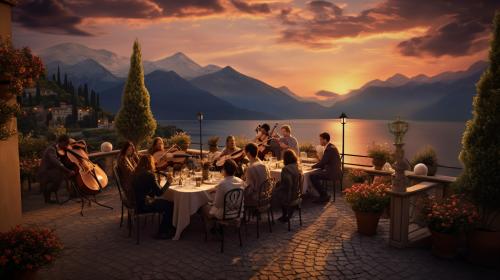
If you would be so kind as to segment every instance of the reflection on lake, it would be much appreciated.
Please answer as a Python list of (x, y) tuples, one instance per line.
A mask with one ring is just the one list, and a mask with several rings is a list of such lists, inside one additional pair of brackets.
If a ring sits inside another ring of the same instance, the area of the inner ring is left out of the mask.
[[(437, 151), (439, 164), (461, 167), (458, 157), (461, 147), (461, 138), (466, 124), (462, 122), (427, 122), (409, 121), (410, 125), (408, 133), (404, 136), (406, 156), (410, 160), (417, 151), (426, 145), (431, 145)], [(362, 120), (348, 119), (345, 129), (345, 154), (353, 154), (366, 155), (368, 147), (374, 142), (392, 144), (394, 137), (390, 134), (387, 124), (391, 121), (381, 120)], [(280, 121), (267, 121), (272, 126), (276, 122), (280, 124), (290, 124), (292, 128), (292, 134), (297, 137), (300, 143), (308, 143), (318, 144), (318, 134), (325, 131), (330, 133), (333, 139), (333, 143), (341, 150), (342, 146), (342, 126), (338, 120), (278, 120)], [(203, 135), (205, 144), (209, 136), (220, 136), (219, 145), (224, 145), (223, 141), (227, 135), (241, 136), (252, 139), (255, 135), (255, 129), (260, 121), (238, 120), (208, 120), (203, 122)], [(199, 142), (199, 123), (195, 120), (189, 121), (160, 121), (161, 124), (169, 124), (174, 125), (188, 132), (192, 137), (194, 142)], [(346, 156), (346, 162), (369, 163), (366, 159), (358, 159)], [(455, 175), (459, 172), (441, 168), (437, 173), (451, 175)]]

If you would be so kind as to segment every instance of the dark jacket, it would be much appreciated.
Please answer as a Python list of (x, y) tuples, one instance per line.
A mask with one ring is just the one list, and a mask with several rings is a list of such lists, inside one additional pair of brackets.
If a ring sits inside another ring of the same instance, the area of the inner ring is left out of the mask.
[(275, 190), (273, 197), (277, 203), (281, 205), (285, 205), (294, 201), (298, 198), (302, 187), (302, 183), (301, 180), (302, 176), (297, 164), (289, 164), (284, 167), (281, 172), (281, 177), (280, 181)]
[(147, 195), (151, 198), (163, 195), (163, 193), (170, 187), (168, 182), (163, 188), (159, 185), (155, 175), (151, 172), (142, 172), (144, 173), (134, 174), (132, 181), (132, 186), (135, 194), (136, 204), (136, 208), (141, 212), (148, 212), (152, 210), (150, 205), (147, 202)]
[(326, 147), (322, 158), (319, 162), (312, 166), (312, 168), (318, 168), (324, 170), (328, 178), (333, 180), (338, 179), (342, 176), (341, 165), (340, 155), (337, 148), (333, 144), (329, 143)]

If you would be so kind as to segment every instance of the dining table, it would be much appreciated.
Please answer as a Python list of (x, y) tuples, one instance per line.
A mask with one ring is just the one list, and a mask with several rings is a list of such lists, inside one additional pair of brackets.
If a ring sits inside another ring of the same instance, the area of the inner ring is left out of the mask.
[(195, 214), (199, 209), (210, 201), (212, 196), (211, 193), (215, 191), (219, 181), (219, 179), (211, 179), (210, 181), (206, 181), (197, 186), (194, 180), (185, 179), (181, 186), (175, 178), (173, 183), (160, 199), (166, 199), (173, 202), (174, 205), (173, 210), (172, 223), (176, 230), (173, 240), (179, 240), (183, 231), (190, 223), (191, 215)]

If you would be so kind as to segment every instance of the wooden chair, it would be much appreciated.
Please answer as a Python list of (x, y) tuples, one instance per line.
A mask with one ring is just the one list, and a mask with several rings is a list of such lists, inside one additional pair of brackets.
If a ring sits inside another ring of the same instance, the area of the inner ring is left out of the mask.
[(252, 215), (256, 216), (256, 222), (257, 238), (261, 237), (260, 236), (259, 226), (261, 218), (261, 214), (267, 213), (268, 222), (269, 228), (269, 232), (272, 232), (272, 225), (274, 222), (274, 218), (271, 205), (272, 195), (273, 190), (274, 186), (274, 181), (271, 179), (266, 179), (259, 187), (259, 191), (258, 196), (257, 205), (245, 205), (245, 217), (249, 216), (249, 220), (245, 218), (245, 227), (247, 221), (249, 221)]
[[(224, 227), (229, 226), (234, 226), (238, 229), (238, 234), (240, 247), (242, 246), (241, 227), (241, 217), (243, 205), (244, 194), (242, 189), (239, 188), (228, 191), (224, 196), (224, 200), (223, 213), (222, 219), (214, 218), (216, 227), (218, 226), (220, 228), (221, 238), (221, 253), (225, 252), (224, 251)], [(205, 232), (205, 241), (207, 240), (208, 234), (207, 229)]]
[[(140, 217), (143, 216), (153, 215), (152, 218), (153, 220), (155, 212), (149, 212), (143, 213), (139, 212), (136, 207), (135, 202), (128, 201), (127, 197), (122, 187), (119, 175), (118, 168), (115, 164), (113, 168), (114, 177), (118, 188), (121, 205), (121, 211), (120, 228), (123, 224), (124, 213), (124, 209), (128, 210), (127, 211), (127, 226), (129, 231), (128, 236), (131, 237), (132, 233), (132, 228), (135, 223), (136, 229), (136, 244), (139, 244), (140, 240)], [(160, 221), (160, 214), (158, 217), (158, 221)], [(146, 219), (144, 225), (146, 225)]]
[(329, 189), (332, 189), (332, 201), (335, 202), (336, 200), (336, 193), (337, 185), (340, 185), (340, 181), (338, 180), (323, 179), (321, 182), (322, 182), (322, 187), (326, 189), (327, 193)]
[(302, 225), (301, 207), (302, 203), (302, 190), (304, 177), (301, 173), (299, 177), (298, 177), (294, 183), (296, 187), (295, 189), (297, 193), (293, 193), (291, 187), (289, 190), (287, 197), (288, 199), (284, 206), (287, 210), (288, 222), (288, 231), (292, 230), (291, 229), (291, 223), (290, 214), (291, 214), (293, 210), (297, 209), (299, 214), (299, 222), (301, 227)]

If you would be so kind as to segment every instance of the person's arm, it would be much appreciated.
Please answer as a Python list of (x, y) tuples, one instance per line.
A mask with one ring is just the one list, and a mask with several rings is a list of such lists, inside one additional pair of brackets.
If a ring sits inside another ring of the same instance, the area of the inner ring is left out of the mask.
[(318, 168), (322, 169), (327, 165), (328, 165), (331, 159), (332, 155), (332, 149), (328, 148), (326, 148), (324, 152), (323, 156), (320, 161), (312, 166), (313, 169)]
[(154, 195), (155, 196), (160, 196), (170, 187), (170, 183), (168, 180), (164, 187), (162, 187), (159, 185), (155, 175), (152, 173), (148, 173), (148, 177), (147, 177), (149, 182), (147, 183), (151, 185), (152, 192)]
[(222, 209), (224, 206), (224, 196), (225, 194), (223, 190), (223, 186), (221, 185), (220, 184), (217, 188), (217, 190), (214, 197), (213, 206), (219, 209)]
[(69, 169), (60, 161), (55, 148), (51, 148), (46, 151), (47, 154), (45, 158), (49, 161), (51, 165), (56, 166), (62, 171), (67, 173), (71, 173), (73, 171)]

